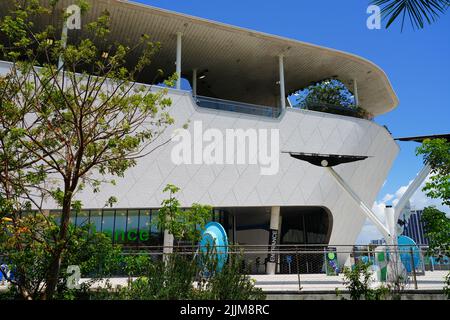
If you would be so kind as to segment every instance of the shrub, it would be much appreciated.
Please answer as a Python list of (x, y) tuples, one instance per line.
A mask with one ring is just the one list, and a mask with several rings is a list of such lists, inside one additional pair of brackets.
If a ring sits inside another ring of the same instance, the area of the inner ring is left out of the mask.
[(383, 287), (375, 289), (371, 289), (371, 278), (372, 274), (370, 270), (370, 265), (362, 262), (358, 262), (353, 269), (351, 268), (345, 267), (343, 271), (344, 273), (344, 284), (349, 291), (351, 301), (352, 300), (380, 300), (385, 296), (387, 292), (386, 288)]
[(444, 294), (445, 294), (448, 300), (450, 300), (450, 271), (445, 278)]
[[(220, 272), (211, 272), (208, 277), (201, 277), (202, 273), (205, 274), (205, 266), (201, 266), (197, 260), (184, 255), (172, 254), (162, 261), (152, 261), (146, 273), (134, 281), (129, 281), (127, 286), (116, 290), (109, 285), (91, 295), (91, 299), (132, 300), (183, 300), (187, 299), (192, 300), (198, 299), (207, 300), (251, 300), (264, 299), (265, 297), (261, 289), (255, 287), (254, 281), (247, 275), (240, 272), (241, 259), (234, 259), (228, 262)], [(207, 270), (215, 270), (213, 259), (209, 258)]]

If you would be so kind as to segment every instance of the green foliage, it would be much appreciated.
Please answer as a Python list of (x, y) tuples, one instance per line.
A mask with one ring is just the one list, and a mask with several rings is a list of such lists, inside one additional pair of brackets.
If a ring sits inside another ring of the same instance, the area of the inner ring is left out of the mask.
[(445, 280), (444, 293), (449, 301), (450, 299), (450, 272), (446, 275)]
[(371, 288), (371, 276), (370, 265), (362, 262), (358, 262), (353, 269), (351, 268), (345, 267), (343, 271), (344, 275), (344, 284), (349, 291), (351, 301), (352, 300), (379, 300), (383, 298), (386, 294), (386, 288), (383, 287), (375, 289)]
[(381, 14), (383, 18), (388, 20), (385, 28), (389, 28), (392, 23), (398, 19), (401, 19), (401, 31), (404, 28), (406, 15), (407, 17), (408, 15), (411, 27), (420, 29), (424, 28), (426, 22), (430, 24), (438, 19), (440, 15), (446, 12), (450, 5), (450, 0), (372, 0), (371, 3), (381, 7)]
[(146, 255), (122, 255), (118, 265), (115, 266), (121, 267), (122, 271), (129, 277), (135, 277), (140, 276), (147, 273), (147, 270), (152, 267), (152, 260), (150, 256)]
[(355, 104), (355, 100), (352, 94), (341, 81), (334, 79), (330, 79), (319, 82), (309, 86), (299, 92), (298, 107), (305, 109), (331, 113), (344, 115), (357, 116), (363, 118), (369, 118), (370, 116), (365, 110)]
[[(47, 291), (43, 298), (51, 299), (55, 290), (63, 254), (72, 240), (69, 222), (71, 211), (81, 211), (82, 203), (74, 200), (75, 194), (89, 185), (94, 192), (99, 192), (101, 184), (111, 182), (105, 176), (123, 176), (129, 168), (135, 166), (137, 160), (154, 150), (157, 146), (151, 146), (173, 120), (167, 111), (172, 102), (167, 96), (167, 89), (155, 90), (136, 83), (160, 48), (160, 43), (150, 42), (148, 35), (143, 35), (139, 42), (132, 46), (114, 42), (109, 38), (111, 21), (109, 13), (105, 11), (94, 21), (82, 26), (82, 37), (69, 37), (67, 44), (60, 37), (60, 29), (52, 25), (40, 26), (34, 24), (36, 16), (47, 16), (49, 22), (62, 15), (62, 11), (55, 6), (58, 1), (54, 0), (44, 7), (39, 0), (9, 1), (13, 8), (0, 20), (0, 37), (6, 45), (0, 46), (0, 59), (12, 62), (11, 70), (0, 79), (0, 214), (17, 220), (20, 213), (33, 207), (41, 212), (48, 198), (52, 198), (62, 209), (61, 220), (58, 231), (44, 238), (44, 242), (51, 241), (55, 244), (45, 249), (45, 244), (35, 250), (42, 250), (41, 255), (50, 255), (52, 261), (45, 279)], [(86, 12), (89, 8), (85, 0), (80, 0), (81, 12)], [(173, 84), (176, 76), (165, 78), (165, 84)], [(112, 196), (108, 201), (108, 205), (112, 205), (118, 200)], [(58, 63), (61, 58), (63, 63), (61, 68)], [(18, 237), (17, 241), (28, 240)]]
[(158, 212), (157, 223), (159, 229), (166, 230), (178, 240), (187, 240), (193, 242), (197, 242), (200, 238), (201, 231), (204, 227), (206, 223), (212, 216), (212, 207), (195, 203), (188, 209), (182, 209), (178, 200), (175, 195), (180, 189), (174, 185), (168, 184), (163, 191), (165, 192), (169, 192), (169, 198), (162, 201), (162, 206)]
[[(114, 288), (110, 285), (96, 292), (91, 294), (92, 299), (148, 300), (194, 300), (198, 299), (207, 300), (256, 300), (266, 298), (261, 289), (255, 287), (254, 282), (250, 277), (241, 273), (239, 269), (241, 259), (237, 259), (233, 262), (229, 261), (221, 272), (215, 273), (206, 279), (198, 278), (202, 271), (200, 265), (197, 260), (187, 255), (172, 254), (163, 261), (161, 260), (151, 262), (146, 269), (145, 273), (137, 279), (133, 281), (129, 281), (127, 286), (117, 289)], [(212, 261), (212, 258), (208, 258), (207, 261)]]
[[(44, 294), (47, 273), (53, 259), (52, 253), (59, 245), (57, 237), (60, 228), (53, 219), (40, 214), (35, 215), (29, 215), (11, 222), (3, 220), (0, 224), (0, 252), (5, 255), (9, 269), (13, 271), (14, 278), (10, 280), (13, 292), (23, 299), (33, 300), (41, 299)], [(65, 271), (69, 265), (78, 265), (83, 275), (98, 278), (104, 275), (109, 275), (120, 257), (120, 247), (112, 247), (110, 239), (103, 234), (96, 232), (88, 226), (76, 228), (70, 224), (68, 239), (61, 256), (61, 271), (57, 276), (58, 289), (56, 293), (60, 298), (69, 293), (65, 281), (67, 275)], [(88, 289), (89, 285), (85, 285), (84, 290)]]
[(430, 253), (435, 254), (444, 254), (450, 252), (450, 220), (445, 213), (432, 206), (424, 208), (422, 215), (422, 221), (424, 225), (425, 236), (429, 239), (429, 247)]
[[(262, 289), (255, 287), (255, 281), (241, 271), (242, 261), (242, 257), (237, 256), (227, 262), (221, 271), (216, 273), (211, 277), (202, 281), (199, 286), (200, 289), (196, 292), (197, 298), (211, 300), (261, 300), (266, 299)], [(209, 269), (213, 270), (215, 269), (212, 265)]]
[(175, 300), (188, 299), (192, 297), (194, 288), (192, 283), (195, 279), (197, 268), (196, 262), (184, 256), (173, 254), (167, 259), (158, 261), (151, 264), (144, 276), (135, 281), (129, 283), (129, 286), (119, 291), (118, 298), (128, 300)]
[(445, 205), (450, 206), (450, 143), (445, 139), (427, 139), (423, 141), (422, 145), (417, 148), (416, 153), (418, 155), (423, 155), (424, 163), (431, 166), (431, 172), (430, 181), (426, 182), (425, 186), (423, 190), (426, 194), (428, 196), (435, 199), (441, 199), (444, 206)]

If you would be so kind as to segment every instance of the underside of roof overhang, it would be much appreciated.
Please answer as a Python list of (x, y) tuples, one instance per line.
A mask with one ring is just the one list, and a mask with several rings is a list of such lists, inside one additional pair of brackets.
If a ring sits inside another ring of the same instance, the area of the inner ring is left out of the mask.
[[(357, 82), (359, 104), (370, 113), (376, 116), (388, 112), (397, 106), (398, 99), (386, 75), (380, 68), (369, 61), (351, 54), (298, 41), (236, 27), (127, 1), (115, 0), (90, 0), (91, 8), (82, 18), (82, 24), (95, 20), (105, 9), (110, 12), (112, 25), (111, 40), (130, 44), (137, 43), (142, 34), (149, 34), (152, 40), (161, 42), (162, 47), (140, 81), (148, 83), (153, 83), (158, 69), (162, 69), (168, 75), (175, 72), (176, 49), (176, 32), (182, 32), (182, 75), (192, 83), (192, 70), (197, 68), (198, 74), (207, 76), (198, 80), (197, 93), (201, 95), (262, 105), (279, 106), (279, 74), (278, 57), (281, 53), (284, 57), (285, 80), (286, 94), (291, 94), (313, 83), (330, 78), (338, 78), (353, 92), (353, 80)], [(83, 30), (79, 31), (69, 31), (69, 41), (83, 37)], [(62, 25), (60, 16), (51, 20), (42, 18), (40, 24), (51, 23)], [(61, 8), (72, 4), (74, 0), (64, 0), (59, 3)], [(8, 0), (0, 3), (0, 12), (5, 12), (4, 5)]]

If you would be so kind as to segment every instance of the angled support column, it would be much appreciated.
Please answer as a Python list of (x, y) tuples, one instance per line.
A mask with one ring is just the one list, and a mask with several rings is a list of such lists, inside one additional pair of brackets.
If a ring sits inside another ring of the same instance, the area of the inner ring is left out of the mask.
[(391, 243), (391, 235), (389, 231), (386, 227), (377, 217), (372, 211), (358, 196), (351, 188), (342, 178), (332, 167), (325, 167), (331, 174), (342, 188), (348, 193), (359, 206), (362, 210), (362, 211), (366, 216), (377, 228), (383, 235), (385, 238), (387, 243)]
[(419, 173), (414, 180), (409, 186), (395, 207), (395, 222), (399, 219), (400, 215), (404, 208), (407, 203), (422, 184), (424, 182), (431, 171), (431, 167), (429, 165), (425, 165)]
[(182, 63), (181, 59), (182, 53), (182, 34), (181, 32), (177, 32), (177, 40), (176, 59), (176, 71), (178, 78), (176, 84), (176, 89), (181, 89), (181, 67)]

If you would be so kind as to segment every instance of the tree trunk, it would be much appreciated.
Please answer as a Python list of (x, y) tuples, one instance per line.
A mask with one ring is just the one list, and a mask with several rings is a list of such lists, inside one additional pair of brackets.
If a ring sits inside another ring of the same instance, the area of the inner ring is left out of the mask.
[(45, 300), (49, 300), (53, 299), (56, 289), (58, 283), (61, 265), (62, 253), (64, 249), (66, 241), (69, 222), (70, 222), (71, 207), (72, 197), (72, 192), (66, 190), (65, 194), (61, 216), (60, 232), (57, 241), (56, 247), (54, 252), (52, 261), (49, 267), (49, 269), (44, 297)]

